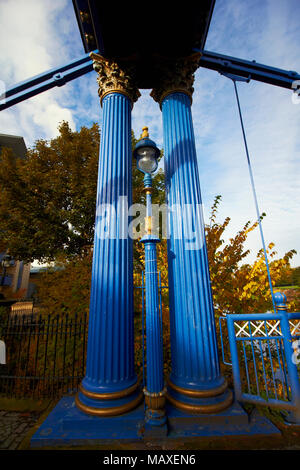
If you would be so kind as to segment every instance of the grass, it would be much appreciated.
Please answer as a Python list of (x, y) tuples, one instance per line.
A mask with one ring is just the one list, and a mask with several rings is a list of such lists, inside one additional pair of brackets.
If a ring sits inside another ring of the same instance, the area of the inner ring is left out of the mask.
[(42, 412), (48, 408), (52, 400), (50, 399), (46, 399), (40, 400), (28, 398), (22, 399), (10, 398), (4, 397), (0, 397), (0, 410), (10, 411), (23, 412)]

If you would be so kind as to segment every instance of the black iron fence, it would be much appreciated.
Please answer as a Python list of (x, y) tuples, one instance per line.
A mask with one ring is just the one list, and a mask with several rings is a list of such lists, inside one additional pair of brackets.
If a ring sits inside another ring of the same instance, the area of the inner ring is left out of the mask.
[(32, 313), (28, 315), (15, 315), (10, 317), (4, 322), (0, 324), (0, 339), (5, 342), (6, 350), (6, 364), (0, 364), (0, 394), (7, 397), (12, 396), (17, 398), (26, 397), (36, 398), (58, 396), (63, 394), (72, 393), (76, 390), (85, 373), (85, 365), (88, 321), (87, 314), (79, 316), (50, 316), (36, 315)]

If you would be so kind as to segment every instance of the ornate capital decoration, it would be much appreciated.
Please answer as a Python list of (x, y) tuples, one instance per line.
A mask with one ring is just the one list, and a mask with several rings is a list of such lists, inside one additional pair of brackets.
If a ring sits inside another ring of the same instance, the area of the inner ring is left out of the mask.
[(98, 74), (97, 80), (99, 87), (98, 92), (101, 104), (104, 97), (110, 93), (120, 93), (128, 96), (132, 104), (138, 100), (140, 93), (136, 85), (135, 78), (135, 70), (133, 66), (120, 64), (115, 61), (106, 59), (100, 55), (92, 52), (90, 55), (93, 61), (93, 68)]
[(168, 58), (158, 62), (158, 68), (157, 75), (160, 77), (158, 86), (154, 88), (150, 94), (151, 97), (161, 105), (162, 101), (168, 94), (178, 92), (186, 93), (192, 101), (192, 95), (194, 90), (193, 86), (194, 80), (194, 74), (199, 66), (201, 55), (199, 52), (190, 56), (182, 58), (176, 58), (172, 59)]

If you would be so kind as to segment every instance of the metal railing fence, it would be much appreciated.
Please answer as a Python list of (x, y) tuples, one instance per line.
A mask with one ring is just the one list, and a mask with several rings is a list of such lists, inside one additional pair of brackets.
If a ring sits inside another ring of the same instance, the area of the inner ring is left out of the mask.
[(68, 315), (61, 317), (59, 315), (53, 316), (32, 315), (16, 315), (8, 318), (5, 322), (0, 324), (0, 335), (6, 346), (6, 365), (2, 364), (0, 368), (0, 394), (8, 397), (13, 396), (17, 398), (32, 397), (36, 398), (43, 397), (59, 396), (63, 394), (70, 393), (77, 389), (79, 383), (84, 376), (85, 366), (87, 331), (87, 313), (79, 318), (76, 314), (72, 317)]
[[(245, 314), (229, 314), (220, 319), (220, 326), (223, 362), (232, 366), (233, 381), (236, 399), (241, 402), (246, 402), (260, 405), (264, 405), (289, 411), (294, 417), (293, 419), (300, 422), (300, 383), (299, 378), (300, 356), (294, 347), (299, 348), (300, 328), (300, 313), (277, 312), (279, 313)], [(222, 329), (222, 320), (226, 320), (227, 323), (231, 362), (225, 357), (224, 345)]]

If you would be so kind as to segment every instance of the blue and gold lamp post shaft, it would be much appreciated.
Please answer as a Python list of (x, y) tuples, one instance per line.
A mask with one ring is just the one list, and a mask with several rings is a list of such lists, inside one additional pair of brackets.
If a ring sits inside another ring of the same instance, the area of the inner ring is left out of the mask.
[(149, 428), (155, 427), (165, 428), (166, 421), (165, 406), (165, 396), (166, 390), (164, 386), (162, 332), (159, 311), (158, 284), (157, 259), (156, 244), (161, 240), (152, 233), (152, 179), (151, 174), (157, 170), (157, 160), (160, 152), (153, 141), (149, 139), (148, 128), (143, 129), (142, 139), (137, 144), (134, 154), (137, 160), (138, 169), (144, 173), (144, 188), (146, 192), (146, 235), (140, 240), (144, 244), (145, 252), (146, 305), (146, 337), (147, 359), (147, 375), (146, 386), (144, 389), (146, 408), (145, 425)]

